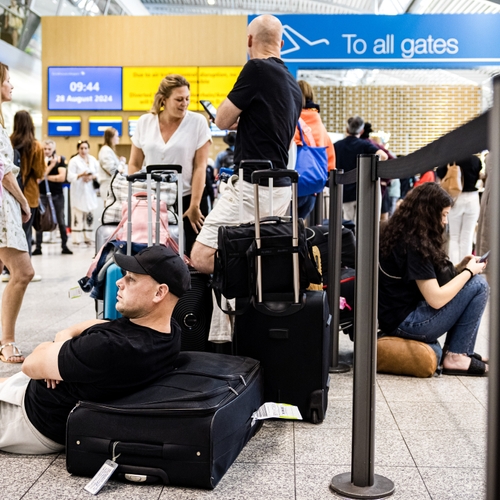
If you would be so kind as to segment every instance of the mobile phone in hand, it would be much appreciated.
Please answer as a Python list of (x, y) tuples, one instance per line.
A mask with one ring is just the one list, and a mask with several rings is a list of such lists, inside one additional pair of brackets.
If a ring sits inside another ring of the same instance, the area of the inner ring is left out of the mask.
[(200, 103), (213, 121), (215, 121), (217, 110), (213, 104), (208, 100), (199, 100)]
[(489, 256), (490, 252), (490, 250), (488, 251), (483, 255), (481, 257), (479, 260), (480, 263), (486, 262)]

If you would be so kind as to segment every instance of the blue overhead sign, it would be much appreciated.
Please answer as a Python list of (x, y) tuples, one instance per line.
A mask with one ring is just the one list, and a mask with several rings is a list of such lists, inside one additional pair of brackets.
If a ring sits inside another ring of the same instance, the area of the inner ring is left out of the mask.
[(395, 16), (375, 15), (312, 15), (277, 15), (284, 27), (284, 46), (281, 53), (286, 65), (302, 68), (347, 68), (351, 67), (404, 68), (464, 68), (500, 64), (500, 14), (462, 14), (414, 15), (408, 14)]

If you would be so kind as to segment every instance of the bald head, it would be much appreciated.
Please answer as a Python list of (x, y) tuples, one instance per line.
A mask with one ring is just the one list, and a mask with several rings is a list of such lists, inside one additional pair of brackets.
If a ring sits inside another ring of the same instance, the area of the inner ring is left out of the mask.
[(271, 15), (263, 15), (254, 19), (248, 26), (248, 44), (249, 54), (251, 58), (279, 57), (281, 48), (283, 44), (282, 38), (283, 32), (283, 27), (279, 19)]

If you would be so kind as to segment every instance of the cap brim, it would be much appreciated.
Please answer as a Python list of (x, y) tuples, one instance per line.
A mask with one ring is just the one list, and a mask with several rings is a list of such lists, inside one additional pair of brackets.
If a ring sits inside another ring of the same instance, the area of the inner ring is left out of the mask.
[(117, 265), (124, 270), (138, 274), (148, 274), (148, 272), (142, 267), (134, 256), (130, 256), (117, 253), (114, 255), (114, 259)]

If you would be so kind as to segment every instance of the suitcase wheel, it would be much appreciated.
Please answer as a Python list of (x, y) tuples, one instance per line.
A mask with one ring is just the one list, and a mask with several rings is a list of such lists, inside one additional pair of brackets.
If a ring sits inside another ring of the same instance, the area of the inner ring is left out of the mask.
[(311, 422), (314, 424), (319, 424), (320, 422), (320, 420), (318, 415), (318, 411), (315, 409), (313, 409), (311, 413)]

